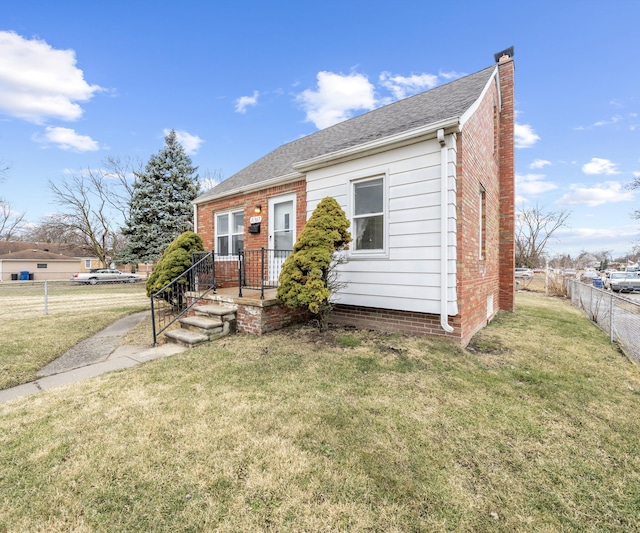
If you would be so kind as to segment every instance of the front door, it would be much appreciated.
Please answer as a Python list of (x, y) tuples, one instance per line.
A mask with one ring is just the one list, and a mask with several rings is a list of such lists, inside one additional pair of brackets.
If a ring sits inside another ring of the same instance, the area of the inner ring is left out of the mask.
[(269, 282), (275, 282), (278, 280), (282, 265), (288, 254), (292, 249), (296, 239), (295, 228), (295, 194), (279, 197), (269, 199), (269, 272)]

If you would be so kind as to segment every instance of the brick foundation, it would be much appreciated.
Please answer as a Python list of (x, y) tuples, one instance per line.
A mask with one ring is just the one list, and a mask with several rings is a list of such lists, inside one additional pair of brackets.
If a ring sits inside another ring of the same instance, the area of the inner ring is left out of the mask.
[(258, 335), (284, 328), (291, 325), (308, 321), (311, 313), (303, 309), (291, 309), (281, 304), (279, 300), (272, 298), (263, 299), (248, 297), (233, 297), (215, 294), (208, 294), (202, 304), (207, 302), (214, 303), (224, 306), (235, 306), (237, 310), (237, 318), (236, 327), (238, 332)]
[(450, 338), (465, 345), (469, 342), (470, 338), (466, 339), (461, 339), (460, 321), (459, 317), (449, 317), (449, 324), (454, 327), (454, 333), (447, 333), (441, 328), (439, 315), (423, 313), (357, 306), (337, 305), (330, 316), (330, 323), (335, 325), (352, 326), (360, 328), (407, 334), (429, 336), (437, 336)]
[(297, 323), (305, 322), (309, 320), (309, 312), (303, 309), (290, 309), (278, 302), (272, 303), (265, 306), (260, 306), (240, 303), (241, 299), (235, 302), (238, 307), (237, 318), (237, 326), (239, 332), (261, 335), (268, 332), (278, 330)]

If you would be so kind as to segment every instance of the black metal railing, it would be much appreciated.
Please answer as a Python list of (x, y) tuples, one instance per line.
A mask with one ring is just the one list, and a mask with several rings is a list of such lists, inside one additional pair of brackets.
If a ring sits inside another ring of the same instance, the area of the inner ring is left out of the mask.
[(150, 296), (154, 346), (156, 345), (158, 336), (177, 320), (181, 317), (205, 295), (216, 288), (217, 284), (213, 252), (197, 252), (192, 254), (194, 265), (178, 277)]
[(260, 290), (260, 298), (264, 300), (264, 293), (265, 289), (278, 288), (278, 278), (283, 264), (286, 259), (292, 252), (292, 250), (279, 250), (262, 248), (258, 250), (244, 250), (239, 253), (239, 274), (238, 279), (239, 297), (242, 297), (242, 289), (255, 290)]
[(264, 299), (265, 289), (277, 288), (279, 274), (286, 258), (291, 254), (293, 250), (278, 250), (262, 248), (258, 250), (244, 250), (235, 255), (227, 254), (223, 255), (212, 252), (197, 252), (192, 254), (193, 266), (150, 297), (154, 343), (156, 346), (158, 336), (176, 321), (183, 316), (207, 294), (222, 287), (238, 287), (238, 296), (243, 297), (243, 290), (260, 290), (260, 299)]

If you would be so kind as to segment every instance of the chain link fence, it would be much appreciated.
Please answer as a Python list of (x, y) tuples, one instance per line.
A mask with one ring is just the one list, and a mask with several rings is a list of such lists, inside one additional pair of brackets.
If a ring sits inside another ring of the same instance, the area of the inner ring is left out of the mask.
[(592, 286), (570, 278), (567, 282), (567, 291), (573, 305), (583, 310), (590, 320), (594, 322), (603, 330), (609, 334), (611, 342), (618, 341), (636, 362), (640, 364), (640, 303), (609, 291)]
[(24, 318), (72, 312), (76, 313), (81, 312), (90, 313), (99, 309), (128, 308), (132, 306), (142, 306), (149, 307), (149, 300), (146, 295), (144, 283), (102, 283), (95, 285), (87, 285), (76, 282), (49, 280), (47, 281), (13, 281), (0, 283), (0, 319), (14, 318), (18, 317)]

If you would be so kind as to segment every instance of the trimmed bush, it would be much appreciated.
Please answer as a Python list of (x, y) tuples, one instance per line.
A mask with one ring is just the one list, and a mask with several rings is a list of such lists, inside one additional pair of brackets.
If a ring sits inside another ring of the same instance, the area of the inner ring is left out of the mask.
[(163, 253), (148, 279), (146, 283), (147, 296), (153, 294), (178, 277), (192, 266), (192, 253), (204, 251), (203, 241), (201, 237), (193, 232), (187, 231), (180, 235), (170, 243)]
[(348, 230), (350, 223), (342, 209), (334, 198), (326, 197), (319, 203), (296, 242), (292, 254), (286, 259), (280, 275), (277, 296), (285, 305), (292, 308), (305, 307), (316, 316), (321, 331), (326, 330), (331, 309), (330, 297), (339, 287), (334, 269), (338, 262), (336, 253), (348, 248), (352, 239)]

